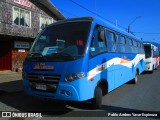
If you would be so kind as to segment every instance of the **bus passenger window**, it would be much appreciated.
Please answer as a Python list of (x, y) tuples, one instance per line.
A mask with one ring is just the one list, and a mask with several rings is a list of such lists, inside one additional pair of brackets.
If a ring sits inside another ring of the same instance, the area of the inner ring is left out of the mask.
[(107, 44), (108, 52), (116, 52), (117, 46), (116, 45), (116, 41), (114, 35), (114, 33), (107, 30), (106, 29), (106, 34)]
[(119, 34), (115, 35), (117, 36), (118, 46), (118, 52), (122, 53), (126, 52), (125, 41), (125, 37)]
[(105, 39), (105, 35), (103, 30), (98, 30), (97, 27), (94, 31), (92, 40), (91, 45), (90, 52), (91, 50), (91, 55), (93, 56), (103, 52), (107, 50)]
[(134, 53), (133, 47), (133, 43), (132, 39), (128, 38), (127, 41), (128, 39), (128, 46), (127, 44), (128, 48), (129, 49), (127, 49), (129, 53)]

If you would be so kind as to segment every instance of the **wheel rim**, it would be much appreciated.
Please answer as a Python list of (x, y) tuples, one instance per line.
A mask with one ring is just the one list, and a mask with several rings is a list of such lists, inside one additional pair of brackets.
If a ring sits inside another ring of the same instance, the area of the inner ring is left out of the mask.
[(138, 77), (137, 73), (135, 77), (135, 81), (137, 84)]

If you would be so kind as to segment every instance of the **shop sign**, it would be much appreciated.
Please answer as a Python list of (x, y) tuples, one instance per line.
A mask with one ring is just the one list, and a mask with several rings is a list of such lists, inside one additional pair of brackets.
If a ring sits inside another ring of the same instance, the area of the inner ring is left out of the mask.
[(29, 42), (27, 42), (15, 41), (14, 46), (14, 48), (24, 48), (29, 49), (30, 47), (30, 46)]
[(25, 52), (25, 49), (18, 49), (18, 52)]
[(18, 3), (24, 6), (29, 7), (31, 6), (31, 3), (27, 0), (14, 0), (14, 2)]

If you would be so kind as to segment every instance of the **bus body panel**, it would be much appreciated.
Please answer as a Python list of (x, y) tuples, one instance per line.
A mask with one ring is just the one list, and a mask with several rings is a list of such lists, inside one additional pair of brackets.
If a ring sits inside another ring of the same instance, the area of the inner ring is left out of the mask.
[(155, 70), (156, 64), (156, 59), (154, 58), (146, 58), (145, 61), (145, 65), (146, 63), (145, 67), (145, 71), (153, 71), (154, 68)]
[[(103, 54), (93, 58), (89, 60), (89, 70), (90, 70), (88, 74), (88, 79), (92, 79), (95, 77), (93, 76), (99, 75), (99, 80), (106, 80), (108, 83), (108, 92), (109, 92), (115, 89), (120, 86), (129, 81), (135, 77), (136, 70), (138, 69), (140, 74), (143, 72), (145, 63), (144, 62), (144, 55), (142, 54), (116, 54), (106, 53), (108, 54)], [(125, 60), (124, 58), (125, 55)]]
[[(88, 99), (93, 98), (94, 94), (95, 84), (96, 86), (97, 81), (91, 81), (87, 80), (87, 77), (85, 77), (79, 80), (77, 80), (70, 82), (65, 82), (64, 80), (66, 75), (70, 74), (74, 72), (75, 73), (82, 71), (86, 73), (87, 76), (87, 66), (88, 62), (87, 61), (84, 56), (84, 58), (75, 61), (65, 62), (26, 62), (24, 66), (24, 70), (28, 73), (27, 78), (28, 78), (30, 73), (38, 76), (37, 77), (37, 78), (47, 74), (48, 75), (59, 75), (61, 76), (58, 84), (57, 87), (56, 93), (49, 93), (49, 92), (32, 90), (30, 87), (29, 82), (28, 80), (23, 80), (24, 88), (24, 89), (28, 94), (33, 95), (42, 96), (54, 99), (66, 100), (70, 100), (83, 101)], [(47, 66), (54, 66), (54, 70), (52, 71), (38, 70), (34, 70), (34, 67), (39, 64), (44, 64)], [(62, 93), (63, 91), (67, 91), (71, 92), (71, 96), (69, 97)], [(89, 86), (90, 90), (87, 90)], [(42, 84), (47, 84), (45, 83), (44, 83)], [(37, 84), (39, 84), (38, 82)]]
[[(27, 87), (27, 83), (28, 84), (30, 84), (26, 81), (22, 83), (25, 84), (25, 88), (24, 89), (27, 94), (31, 95), (35, 95), (41, 97), (53, 99), (59, 100), (63, 100), (78, 101), (83, 101), (93, 98), (95, 85), (96, 83), (96, 81), (92, 82), (87, 80), (87, 78), (83, 78), (83, 79), (75, 81), (74, 81), (70, 83), (59, 82), (58, 87), (55, 93), (42, 91), (37, 91), (37, 90), (35, 91), (30, 88), (29, 85)], [(67, 92), (69, 92), (69, 95), (67, 95)]]

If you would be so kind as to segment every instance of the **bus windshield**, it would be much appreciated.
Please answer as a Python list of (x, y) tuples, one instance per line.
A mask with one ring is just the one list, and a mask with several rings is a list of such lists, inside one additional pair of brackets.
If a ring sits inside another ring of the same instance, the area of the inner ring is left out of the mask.
[(70, 23), (57, 24), (49, 26), (43, 30), (43, 31), (36, 40), (33, 45), (30, 51), (29, 56), (39, 55), (43, 57), (49, 58), (53, 58), (57, 60), (57, 58), (65, 60), (68, 60), (68, 58), (73, 58), (75, 59), (84, 56), (86, 50), (87, 44), (87, 40), (88, 38), (91, 25), (91, 22), (87, 21), (82, 21), (78, 22), (68, 22)]
[(144, 45), (145, 53), (145, 58), (150, 58), (151, 56), (151, 45)]

